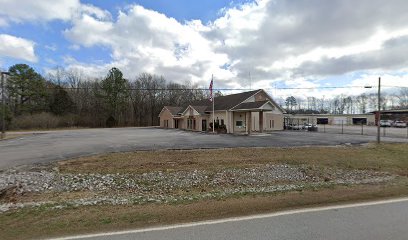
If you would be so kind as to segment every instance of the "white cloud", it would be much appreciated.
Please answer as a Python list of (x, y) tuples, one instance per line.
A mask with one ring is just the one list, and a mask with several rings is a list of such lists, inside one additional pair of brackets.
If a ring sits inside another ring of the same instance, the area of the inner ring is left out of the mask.
[(201, 31), (206, 31), (210, 28), (205, 26), (199, 21), (192, 21), (183, 24), (158, 12), (146, 9), (137, 5), (129, 7), (127, 11), (121, 11), (116, 21), (98, 18), (85, 13), (80, 17), (74, 20), (73, 27), (64, 32), (65, 36), (74, 44), (88, 47), (97, 45), (110, 47), (112, 60), (107, 66), (120, 65), (126, 74), (135, 75), (140, 72), (147, 71), (163, 75), (171, 80), (181, 82), (190, 81), (194, 83), (206, 83), (213, 73), (222, 80), (231, 79), (233, 73), (219, 67), (230, 61), (225, 53), (215, 53), (212, 42), (201, 35)]
[[(64, 31), (64, 35), (70, 42), (72, 51), (97, 46), (110, 50), (110, 60), (105, 63), (88, 62), (82, 63), (71, 58), (65, 63), (70, 67), (80, 68), (83, 72), (104, 76), (110, 67), (119, 67), (129, 78), (145, 71), (163, 75), (169, 80), (179, 82), (189, 81), (206, 86), (212, 74), (217, 78), (216, 87), (246, 88), (250, 85), (254, 88), (269, 88), (275, 84), (293, 87), (319, 87), (326, 83), (320, 80), (355, 73), (380, 71), (388, 76), (399, 76), (395, 72), (406, 71), (408, 43), (408, 0), (394, 0), (386, 4), (381, 0), (300, 0), (296, 1), (276, 0), (258, 0), (234, 7), (223, 9), (220, 13), (220, 17), (212, 22), (204, 24), (198, 19), (183, 23), (156, 11), (150, 10), (138, 5), (130, 5), (119, 11), (117, 18), (113, 18), (109, 12), (91, 5), (81, 4), (79, 0), (43, 1), (35, 2), (26, 0), (17, 4), (24, 8), (15, 8), (15, 1), (2, 0), (5, 4), (0, 10), (0, 26), (6, 26), (9, 22), (65, 20), (71, 23), (70, 27)], [(317, 90), (292, 90), (291, 94), (308, 95), (335, 94), (344, 90), (329, 90), (325, 91)], [(253, 80), (249, 84), (249, 72)], [(399, 82), (407, 79), (396, 78)]]
[(46, 22), (55, 20), (70, 21), (79, 15), (85, 13), (89, 15), (94, 16), (100, 19), (110, 19), (111, 17), (109, 12), (88, 4), (83, 4), (78, 0), (41, 0), (37, 1), (29, 0), (0, 0), (0, 27), (9, 25), (9, 22), (15, 22), (20, 23), (32, 21), (37, 22)]
[(392, 4), (384, 6), (381, 0), (343, 1), (324, 1), (320, 0), (308, 1), (258, 0), (258, 1), (223, 10), (222, 16), (207, 25), (198, 20), (182, 23), (155, 11), (149, 10), (137, 5), (129, 6), (126, 11), (120, 11), (117, 19), (113, 20), (101, 14), (94, 14), (84, 11), (73, 22), (73, 28), (65, 30), (65, 36), (76, 45), (86, 47), (98, 45), (110, 48), (112, 60), (107, 66), (121, 64), (127, 73), (149, 71), (161, 74), (174, 81), (189, 81), (205, 83), (213, 73), (220, 81), (220, 86), (248, 87), (249, 80), (248, 73), (251, 72), (253, 85), (261, 87), (270, 82), (279, 80), (289, 85), (303, 85), (319, 86), (320, 82), (307, 79), (320, 79), (356, 71), (366, 71), (379, 68), (383, 70), (399, 70), (405, 63), (403, 41), (392, 45), (397, 39), (404, 39), (408, 34), (408, 27), (405, 23), (408, 19), (405, 13), (408, 8), (408, 2), (401, 0), (394, 0)]
[(80, 46), (76, 44), (73, 44), (68, 47), (69, 49), (77, 51), (80, 50), (81, 47)]
[(80, 5), (79, 0), (43, 0), (39, 1), (25, 0), (21, 0), (17, 1), (13, 0), (0, 0), (0, 17), (5, 21), (21, 22), (28, 21), (37, 21), (64, 20), (70, 20), (75, 12), (79, 9)]
[[(241, 8), (227, 10), (225, 16), (215, 21), (211, 31), (206, 34), (208, 38), (221, 43), (216, 50), (227, 54), (229, 58), (237, 62), (231, 68), (237, 71), (238, 81), (244, 82), (249, 70), (255, 76), (259, 76), (258, 80), (272, 79), (291, 80), (301, 77), (309, 79), (314, 79), (356, 71), (364, 71), (385, 63), (384, 70), (400, 68), (401, 62), (366, 58), (361, 59), (361, 63), (356, 65), (356, 69), (346, 64), (333, 64), (334, 71), (329, 71), (319, 64), (329, 59), (334, 60), (348, 57), (354, 59), (361, 55), (376, 51), (381, 55), (393, 55), (392, 50), (384, 44), (391, 39), (408, 36), (408, 17), (405, 13), (408, 8), (408, 2), (400, 0), (395, 0), (385, 6), (380, 0), (345, 1), (341, 0), (327, 1), (318, 0), (308, 1), (259, 0), (254, 4), (248, 4)], [(306, 71), (312, 67), (313, 72)], [(403, 52), (398, 55), (402, 56)]]
[(5, 34), (0, 34), (0, 56), (4, 56), (11, 57), (17, 59), (25, 60), (31, 62), (37, 62), (37, 58), (35, 54), (34, 49), (35, 43), (29, 40)]
[(47, 45), (43, 46), (46, 47), (44, 48), (50, 51), (53, 51), (54, 52), (58, 49), (56, 44), (49, 44), (51, 45)]
[(0, 17), (0, 27), (7, 27), (8, 25), (7, 21), (4, 19)]

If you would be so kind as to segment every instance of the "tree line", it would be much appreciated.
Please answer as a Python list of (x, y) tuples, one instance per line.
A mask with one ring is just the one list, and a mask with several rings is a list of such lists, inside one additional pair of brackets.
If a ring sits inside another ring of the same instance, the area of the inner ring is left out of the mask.
[[(121, 71), (117, 68), (110, 69), (104, 78), (92, 78), (75, 69), (68, 69), (56, 68), (45, 76), (38, 73), (31, 67), (25, 64), (15, 64), (8, 69), (9, 75), (4, 89), (5, 105), (0, 105), (0, 124), (3, 119), (2, 115), (4, 109), (7, 129), (32, 129), (76, 127), (115, 127), (138, 126), (150, 126), (159, 125), (159, 114), (163, 106), (185, 106), (192, 101), (208, 98), (209, 92), (190, 83), (180, 84), (168, 81), (162, 76), (143, 72), (133, 79), (125, 79)], [(365, 113), (377, 109), (377, 94), (363, 94), (356, 96), (341, 95), (326, 99), (313, 97), (306, 98), (290, 96), (285, 99), (277, 99), (279, 104), (290, 113), (319, 113), (346, 114)], [(382, 99), (382, 109), (408, 108), (408, 88), (402, 88), (399, 92), (391, 93), (384, 93)], [(214, 96), (221, 96), (221, 92), (216, 92)]]
[[(378, 110), (378, 97), (377, 93), (365, 93), (355, 96), (348, 96), (343, 94), (328, 98), (305, 97), (307, 98), (289, 96), (281, 103), (286, 110), (290, 113), (317, 114), (321, 113), (340, 114), (355, 114), (366, 113)], [(395, 92), (383, 92), (381, 95), (381, 109), (408, 109), (408, 88), (402, 88)]]
[(194, 100), (200, 100), (208, 97), (208, 91), (198, 90), (198, 86), (189, 83), (181, 84), (167, 81), (164, 77), (148, 73), (142, 73), (134, 79), (125, 79), (121, 71), (117, 68), (110, 69), (105, 78), (88, 78), (81, 72), (77, 70), (68, 70), (57, 68), (46, 76), (42, 76), (31, 67), (25, 64), (17, 64), (10, 67), (6, 83), (4, 96), (6, 104), (0, 107), (5, 108), (5, 117), (8, 129), (24, 129), (70, 127), (114, 127), (137, 126), (147, 126), (160, 125), (158, 116), (164, 105), (183, 106)]

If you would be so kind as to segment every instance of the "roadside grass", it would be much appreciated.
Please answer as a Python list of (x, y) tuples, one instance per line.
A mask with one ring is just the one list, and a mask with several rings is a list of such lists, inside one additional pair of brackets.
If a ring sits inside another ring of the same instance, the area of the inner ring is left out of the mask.
[(201, 169), (206, 170), (211, 170), (234, 167), (235, 168), (255, 166), (261, 164), (289, 164), (298, 165), (302, 164), (313, 165), (317, 167), (336, 167), (346, 169), (352, 169), (386, 171), (404, 176), (408, 176), (408, 144), (369, 144), (365, 146), (308, 147), (278, 148), (245, 148), (223, 149), (201, 150), (178, 150), (156, 151), (143, 151), (123, 153), (114, 153), (103, 155), (99, 155), (58, 162), (58, 166), (61, 172), (70, 173), (141, 173), (155, 171), (172, 171)]
[(63, 209), (27, 208), (0, 214), (0, 239), (6, 240), (11, 239), (27, 239), (62, 236), (77, 234), (84, 234), (140, 228), (150, 226), (190, 222), (271, 212), (283, 210), (351, 202), (355, 202), (373, 199), (397, 197), (408, 195), (408, 181), (404, 181), (390, 185), (362, 185), (350, 187), (346, 186), (336, 186), (329, 189), (298, 191), (271, 195), (255, 196), (250, 195), (219, 200), (211, 200), (180, 204), (153, 204), (126, 206), (106, 206), (74, 207)]
[[(305, 188), (301, 190), (275, 193), (254, 194), (248, 193), (207, 200), (182, 201), (177, 203), (167, 204), (152, 203), (128, 205), (71, 206), (63, 209), (53, 209), (48, 207), (24, 208), (0, 214), (0, 239), (27, 239), (140, 228), (144, 227), (256, 214), (296, 208), (397, 197), (408, 196), (408, 144), (369, 144), (364, 146), (308, 147), (284, 148), (247, 148), (202, 150), (143, 151), (124, 153), (115, 153), (68, 160), (57, 163), (58, 171), (65, 173), (143, 173), (155, 171), (185, 171), (202, 170), (213, 171), (220, 169), (253, 167), (259, 165), (274, 164), (306, 165), (312, 167), (311, 171), (324, 172), (326, 168), (337, 168), (353, 170), (366, 170), (385, 171), (399, 176), (393, 180), (385, 183), (357, 185), (335, 185), (319, 188)], [(23, 198), (39, 200), (54, 199), (70, 199), (83, 198), (93, 194), (89, 192), (71, 192), (69, 193), (44, 193), (37, 196), (23, 196)]]
[(17, 134), (20, 132), (40, 132), (57, 131), (74, 130), (92, 129), (94, 128), (84, 127), (57, 127), (55, 128), (36, 128), (18, 129), (8, 130), (9, 133), (13, 134)]
[(22, 137), (27, 136), (33, 135), (31, 134), (6, 134), (5, 138), (1, 139), (0, 140), (1, 141), (13, 139)]

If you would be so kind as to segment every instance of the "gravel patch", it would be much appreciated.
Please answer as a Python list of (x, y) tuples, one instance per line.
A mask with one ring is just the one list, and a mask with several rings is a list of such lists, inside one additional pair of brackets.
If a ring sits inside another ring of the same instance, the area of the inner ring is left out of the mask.
[[(220, 169), (216, 171), (201, 170), (164, 172), (158, 171), (139, 174), (60, 174), (57, 169), (10, 169), (0, 172), (0, 212), (5, 212), (15, 208), (47, 206), (53, 209), (63, 208), (71, 206), (83, 206), (107, 204), (113, 205), (159, 203), (178, 203), (208, 199), (218, 199), (236, 195), (272, 193), (308, 189), (308, 188), (327, 187), (333, 185), (374, 184), (390, 181), (397, 176), (388, 173), (362, 170), (326, 169), (317, 169), (312, 166), (303, 165), (299, 166), (281, 164), (277, 165), (267, 164), (249, 168), (240, 168)], [(74, 193), (76, 192), (93, 192), (92, 197), (60, 201), (21, 202), (19, 196), (35, 193), (37, 194), (52, 193), (57, 195), (61, 193)]]

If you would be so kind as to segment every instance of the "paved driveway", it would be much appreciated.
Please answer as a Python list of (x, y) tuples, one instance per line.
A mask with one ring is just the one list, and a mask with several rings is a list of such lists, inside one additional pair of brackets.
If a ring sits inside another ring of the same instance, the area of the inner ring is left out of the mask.
[[(271, 134), (266, 134), (254, 136), (216, 135), (188, 132), (178, 130), (151, 128), (118, 128), (114, 129), (91, 129), (56, 131), (22, 137), (17, 139), (8, 140), (0, 142), (0, 168), (6, 168), (20, 165), (36, 163), (47, 163), (53, 161), (82, 156), (112, 152), (116, 152), (140, 150), (181, 149), (204, 148), (255, 147), (281, 147), (315, 145), (335, 145), (347, 143), (358, 144), (374, 141), (376, 137), (368, 136), (314, 133), (310, 132), (275, 132)], [(385, 138), (386, 141), (391, 141), (408, 142), (408, 139), (399, 139)]]

